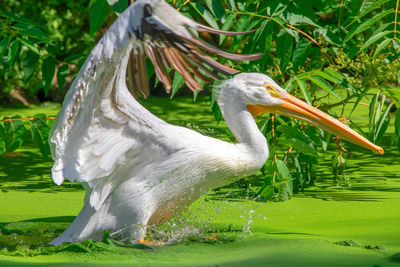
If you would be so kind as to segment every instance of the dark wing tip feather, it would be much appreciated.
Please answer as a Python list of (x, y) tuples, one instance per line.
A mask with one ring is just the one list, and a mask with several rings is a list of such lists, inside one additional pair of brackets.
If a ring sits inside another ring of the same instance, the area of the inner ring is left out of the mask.
[(148, 57), (149, 57), (153, 64), (157, 78), (160, 80), (167, 92), (170, 92), (172, 87), (171, 82), (171, 80), (168, 73), (165, 68), (163, 61), (157, 50), (154, 46), (145, 45), (145, 51)]
[[(155, 68), (155, 72), (158, 78), (164, 86), (167, 92), (171, 92), (171, 80), (167, 70), (171, 67), (178, 72), (184, 77), (186, 85), (193, 91), (197, 91), (203, 88), (196, 80), (202, 81), (206, 83), (221, 79), (219, 74), (230, 75), (238, 73), (239, 71), (222, 64), (207, 55), (209, 53), (224, 57), (228, 59), (242, 61), (252, 61), (260, 59), (263, 55), (262, 53), (242, 55), (230, 53), (213, 46), (202, 40), (190, 35), (186, 35), (172, 28), (157, 16), (151, 16), (151, 20), (142, 20), (142, 31), (146, 34), (150, 35), (152, 39), (156, 40), (164, 44), (160, 46), (151, 43), (148, 48), (143, 42), (145, 53), (140, 56), (134, 58), (138, 60), (136, 70), (138, 75), (135, 75), (136, 88), (141, 86), (145, 97), (147, 94), (148, 88), (144, 85), (145, 81), (144, 76), (146, 71), (142, 70), (145, 63), (141, 57), (147, 55), (152, 62)], [(191, 27), (195, 30), (208, 32), (216, 34), (237, 35), (252, 33), (255, 29), (249, 31), (235, 32), (214, 29), (200, 24), (194, 23), (190, 25), (184, 25), (187, 27)]]
[(180, 38), (187, 42), (192, 44), (209, 52), (211, 52), (223, 57), (234, 60), (242, 61), (249, 60), (251, 61), (260, 59), (263, 55), (262, 53), (252, 54), (245, 54), (245, 55), (229, 53), (225, 51), (215, 47), (207, 43), (195, 38), (188, 38), (181, 36), (180, 37)]

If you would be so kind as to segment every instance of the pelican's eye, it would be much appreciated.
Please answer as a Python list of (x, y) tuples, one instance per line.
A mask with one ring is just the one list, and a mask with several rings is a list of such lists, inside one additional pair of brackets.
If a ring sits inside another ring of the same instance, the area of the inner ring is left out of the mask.
[(269, 83), (265, 83), (263, 86), (265, 89), (271, 96), (276, 97), (280, 97), (280, 96), (279, 92), (275, 89), (274, 85), (273, 85)]

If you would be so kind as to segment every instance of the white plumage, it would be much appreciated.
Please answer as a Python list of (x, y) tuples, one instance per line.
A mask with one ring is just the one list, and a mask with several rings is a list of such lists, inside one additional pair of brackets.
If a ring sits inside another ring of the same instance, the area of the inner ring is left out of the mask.
[[(198, 40), (189, 33), (188, 27), (197, 30), (228, 34), (243, 34), (215, 30), (196, 23), (181, 15), (162, 0), (139, 0), (128, 8), (114, 23), (92, 51), (74, 81), (65, 99), (64, 104), (52, 129), (50, 141), (54, 163), (51, 173), (56, 184), (61, 185), (65, 179), (81, 183), (87, 190), (84, 207), (72, 225), (57, 239), (51, 243), (57, 245), (63, 242), (79, 241), (90, 238), (98, 239), (105, 229), (116, 230), (128, 224), (146, 224), (151, 218), (156, 223), (160, 223), (168, 219), (174, 212), (171, 207), (180, 209), (180, 202), (190, 202), (201, 194), (207, 191), (200, 186), (193, 183), (194, 176), (198, 177), (210, 175), (198, 166), (199, 162), (214, 164), (213, 157), (218, 157), (212, 149), (204, 150), (202, 139), (207, 138), (187, 129), (170, 125), (159, 119), (142, 107), (130, 94), (125, 83), (128, 60), (131, 54), (134, 64), (133, 69), (139, 74), (133, 77), (136, 86), (140, 90), (147, 86), (147, 74), (142, 70), (146, 68), (144, 58), (148, 56), (155, 66), (157, 76), (168, 91), (172, 86), (166, 67), (172, 67), (183, 75), (188, 86), (193, 90), (201, 89), (194, 76), (209, 82), (208, 78), (219, 79), (218, 73), (232, 74), (238, 71), (220, 64), (204, 54), (204, 49), (233, 59), (257, 59), (261, 55), (237, 55), (226, 53)], [(193, 186), (201, 187), (188, 199), (182, 198), (172, 192), (168, 192), (168, 183), (183, 195), (188, 190), (197, 190)], [(131, 238), (135, 240), (143, 236), (143, 231), (131, 234)], [(227, 144), (213, 139), (214, 144), (222, 146)], [(219, 165), (213, 172), (226, 172)], [(178, 179), (191, 173), (186, 180)], [(198, 45), (202, 47), (203, 51), (197, 49)], [(216, 186), (222, 181), (215, 181)], [(199, 146), (189, 146), (194, 143)]]
[[(262, 112), (275, 112), (301, 118), (364, 146), (380, 151), (378, 147), (373, 145), (339, 122), (303, 103), (289, 95), (267, 76), (253, 73), (240, 74), (222, 83), (219, 89), (217, 100), (226, 121), (237, 141), (236, 145), (205, 136), (185, 128), (171, 125), (157, 118), (143, 107), (132, 97), (125, 83), (129, 55), (132, 51), (141, 56), (147, 54), (159, 70), (156, 74), (168, 90), (168, 76), (160, 63), (170, 64), (185, 77), (189, 87), (193, 89), (200, 89), (191, 79), (204, 75), (215, 79), (219, 77), (207, 65), (219, 72), (236, 72), (199, 53), (195, 44), (206, 50), (236, 59), (257, 59), (259, 55), (240, 56), (229, 54), (211, 47), (195, 38), (188, 32), (187, 27), (201, 30), (214, 31), (191, 21), (174, 10), (162, 0), (139, 0), (121, 15), (92, 51), (73, 83), (55, 123), (50, 138), (54, 163), (52, 170), (53, 179), (59, 186), (65, 179), (81, 183), (87, 189), (83, 209), (64, 233), (51, 242), (54, 246), (65, 242), (77, 242), (87, 239), (100, 240), (105, 229), (117, 233), (122, 228), (125, 240), (138, 241), (144, 237), (147, 225), (160, 225), (209, 190), (225, 185), (257, 171), (268, 158), (268, 146), (266, 140), (257, 127), (253, 115)], [(169, 60), (168, 55), (171, 47), (177, 58)], [(138, 85), (143, 84), (143, 79), (139, 77)]]

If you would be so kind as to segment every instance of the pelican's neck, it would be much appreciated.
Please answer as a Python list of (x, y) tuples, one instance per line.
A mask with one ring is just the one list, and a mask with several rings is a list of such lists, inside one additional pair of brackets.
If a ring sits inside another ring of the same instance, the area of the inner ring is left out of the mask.
[(260, 160), (266, 161), (269, 153), (267, 141), (263, 134), (259, 130), (254, 118), (248, 110), (246, 105), (242, 99), (238, 95), (223, 89), (219, 94), (218, 101), (223, 116), (228, 126), (240, 145), (245, 147), (246, 151), (249, 152)]

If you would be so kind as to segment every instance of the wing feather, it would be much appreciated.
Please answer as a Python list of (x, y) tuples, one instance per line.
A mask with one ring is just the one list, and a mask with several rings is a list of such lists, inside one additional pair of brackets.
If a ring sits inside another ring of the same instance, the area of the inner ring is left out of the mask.
[(148, 81), (148, 77), (146, 60), (144, 52), (142, 51), (140, 54), (139, 52), (137, 56), (138, 68), (138, 73), (139, 77), (138, 79), (140, 82), (140, 90), (144, 97), (147, 98), (150, 94), (150, 90)]
[[(207, 43), (199, 39), (190, 33), (189, 28), (199, 31), (205, 31), (216, 34), (238, 35), (254, 32), (254, 30), (239, 32), (235, 32), (223, 31), (210, 28), (192, 21), (179, 13), (163, 1), (159, 1), (153, 8), (153, 13), (142, 19), (139, 30), (143, 38), (151, 42), (156, 46), (162, 48), (162, 52), (157, 53), (161, 56), (161, 61), (155, 58), (154, 52), (147, 53), (148, 47), (145, 52), (150, 58), (155, 67), (157, 77), (164, 85), (167, 92), (171, 89), (168, 82), (162, 82), (166, 80), (165, 73), (161, 71), (161, 62), (167, 67), (171, 67), (183, 75), (186, 81), (187, 86), (194, 91), (201, 90), (202, 86), (196, 81), (196, 78), (208, 84), (217, 79), (221, 79), (218, 74), (230, 75), (238, 73), (238, 71), (219, 63), (206, 54), (209, 53), (235, 60), (256, 60), (262, 57), (261, 53), (246, 55), (234, 54), (226, 52)], [(145, 13), (149, 13), (150, 9), (144, 4)], [(198, 68), (203, 70), (204, 74), (198, 71)], [(188, 57), (192, 60), (187, 61)], [(179, 54), (175, 50), (180, 52)]]
[[(160, 164), (170, 154), (183, 149), (182, 142), (177, 142), (181, 138), (181, 128), (166, 123), (152, 114), (137, 102), (127, 89), (125, 81), (126, 70), (132, 45), (128, 45), (120, 54), (115, 56), (108, 65), (97, 64), (96, 70), (91, 77), (85, 77), (84, 91), (88, 92), (78, 101), (78, 87), (72, 88), (56, 121), (52, 130), (51, 141), (55, 163), (52, 169), (53, 177), (57, 184), (62, 184), (64, 177), (72, 181), (76, 181), (87, 184), (91, 190), (90, 202), (97, 210), (116, 186), (126, 179), (143, 179), (141, 172), (153, 164)], [(74, 102), (80, 104), (72, 120), (63, 120)], [(82, 78), (80, 73), (76, 79)], [(69, 127), (68, 133), (64, 131)]]
[(149, 44), (145, 46), (145, 50), (147, 55), (150, 59), (152, 62), (154, 66), (156, 75), (157, 75), (167, 91), (168, 92), (172, 89), (171, 80), (168, 73), (163, 65), (162, 60), (156, 49), (150, 44)]

